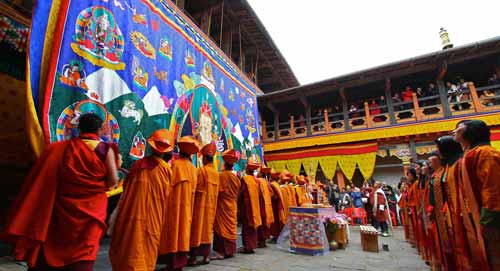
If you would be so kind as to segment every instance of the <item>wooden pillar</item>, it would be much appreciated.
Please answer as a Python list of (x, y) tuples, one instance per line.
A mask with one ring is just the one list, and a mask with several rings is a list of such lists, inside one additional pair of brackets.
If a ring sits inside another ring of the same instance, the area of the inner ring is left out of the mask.
[(365, 101), (364, 104), (365, 116), (367, 127), (370, 128), (372, 127), (372, 122), (370, 114), (368, 102)]
[(212, 8), (207, 9), (209, 10), (204, 11), (201, 15), (200, 25), (200, 29), (208, 36), (210, 37), (211, 18), (212, 16)]
[(416, 93), (412, 93), (413, 104), (414, 108), (415, 116), (417, 121), (421, 121), (422, 119), (422, 115), (420, 111), (418, 100)]
[(414, 139), (411, 138), (409, 141), (409, 143), (410, 151), (413, 162), (415, 162), (419, 159), (418, 158), (416, 150), (416, 145)]
[(391, 87), (391, 81), (388, 77), (386, 80), (385, 97), (386, 102), (388, 110), (389, 118), (391, 126), (392, 125), (396, 124), (396, 118), (395, 114), (394, 109), (392, 98)]
[(448, 103), (447, 92), (444, 82), (442, 80), (438, 80), (437, 82), (437, 86), (439, 91), (440, 100), (444, 111), (444, 116), (447, 117), (451, 117), (452, 115), (449, 102)]
[(274, 133), (275, 141), (278, 141), (279, 139), (279, 113), (278, 111), (274, 111), (273, 113), (274, 117)]
[(307, 136), (311, 136), (312, 134), (312, 129), (311, 112), (311, 108), (310, 104), (308, 104), (305, 106), (305, 110), (306, 116)]
[(483, 110), (483, 108), (478, 96), (478, 94), (473, 82), (468, 82), (468, 85), (470, 92), (473, 104), (476, 112), (482, 112)]
[(291, 115), (290, 116), (290, 120), (289, 118), (290, 124), (290, 129), (289, 134), (290, 132), (291, 137), (295, 137), (296, 133), (295, 129), (294, 118), (293, 114)]
[(344, 88), (341, 88), (340, 91), (340, 95), (342, 99), (342, 108), (344, 120), (344, 124), (345, 130), (351, 130), (350, 124), (349, 121), (349, 116), (347, 100), (345, 96), (345, 92)]
[(339, 169), (338, 168), (336, 172), (337, 182), (339, 189), (345, 188), (345, 180), (343, 172)]
[(223, 40), (221, 49), (225, 52), (227, 56), (232, 57), (231, 55), (232, 45), (232, 38), (233, 32), (231, 27), (228, 31), (223, 32), (222, 36), (222, 40)]
[(224, 0), (222, 0), (221, 9), (221, 19), (220, 24), (219, 41), (219, 48), (222, 48), (223, 37), (223, 33), (224, 17)]
[(328, 110), (325, 109), (324, 111), (325, 127), (325, 132), (328, 133), (329, 133), (331, 128), (329, 123)]

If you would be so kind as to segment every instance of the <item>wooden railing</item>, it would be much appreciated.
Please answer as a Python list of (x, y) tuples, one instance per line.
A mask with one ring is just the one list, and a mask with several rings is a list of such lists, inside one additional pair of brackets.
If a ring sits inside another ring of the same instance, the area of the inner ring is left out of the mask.
[[(485, 112), (500, 111), (500, 84), (482, 87), (476, 89), (473, 83), (468, 83), (468, 89), (464, 90), (457, 96), (449, 96), (443, 105), (441, 102), (441, 97), (438, 95), (420, 98), (413, 94), (412, 100), (403, 102), (393, 103), (392, 111), (387, 105), (374, 106), (370, 107), (366, 101), (364, 107), (353, 112), (348, 112), (349, 120), (344, 120), (344, 113), (340, 112), (330, 113), (325, 109), (322, 115), (311, 116), (311, 125), (310, 130), (312, 135), (330, 134), (377, 127), (386, 127), (392, 125), (390, 111), (394, 113), (394, 117), (395, 124), (419, 122), (434, 119), (442, 119), (446, 117)], [(296, 120), (292, 115), (289, 120), (278, 124), (278, 140), (308, 136), (307, 120), (304, 119)], [(275, 141), (275, 127), (264, 122), (262, 124), (262, 134), (265, 142)], [(448, 107), (451, 114), (446, 115), (445, 107)], [(349, 125), (349, 128), (346, 127), (346, 121)]]

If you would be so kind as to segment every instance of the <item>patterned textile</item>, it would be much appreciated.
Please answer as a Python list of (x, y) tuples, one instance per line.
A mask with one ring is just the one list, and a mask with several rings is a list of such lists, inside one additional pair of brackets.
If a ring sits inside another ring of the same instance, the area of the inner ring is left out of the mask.
[[(256, 95), (258, 88), (195, 26), (169, 1), (153, 0), (130, 0), (98, 1), (53, 0), (37, 2), (33, 22), (45, 23), (45, 28), (31, 36), (30, 61), (30, 82), (33, 105), (39, 107), (45, 143), (63, 140), (77, 136), (78, 119), (81, 114), (91, 112), (100, 116), (105, 120), (106, 130), (103, 140), (118, 143), (126, 167), (149, 153), (145, 140), (155, 129), (166, 128), (175, 132), (176, 136), (193, 135), (204, 144), (215, 141), (219, 152), (229, 148), (237, 149), (241, 158), (234, 170), (243, 170), (249, 156), (261, 161), (262, 153), (258, 125), (258, 116)], [(222, 165), (221, 156), (217, 153), (214, 163), (217, 167)], [(200, 163), (200, 157), (194, 157), (195, 163)]]

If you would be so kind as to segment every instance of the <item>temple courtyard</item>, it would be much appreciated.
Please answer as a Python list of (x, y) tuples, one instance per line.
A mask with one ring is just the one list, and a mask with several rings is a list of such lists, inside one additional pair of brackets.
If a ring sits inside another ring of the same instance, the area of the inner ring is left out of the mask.
[[(379, 244), (381, 248), (383, 243), (388, 245), (390, 251), (384, 251), (381, 249), (379, 253), (363, 252), (360, 239), (359, 227), (350, 227), (351, 239), (348, 247), (344, 250), (339, 250), (333, 251), (323, 256), (308, 256), (293, 254), (280, 250), (274, 245), (269, 245), (264, 249), (258, 249), (255, 254), (251, 255), (238, 254), (233, 258), (220, 261), (213, 261), (208, 265), (186, 268), (187, 271), (209, 271), (266, 270), (277, 270), (281, 271), (288, 270), (300, 271), (311, 270), (319, 271), (324, 270), (368, 270), (379, 271), (402, 270), (406, 271), (419, 270), (429, 270), (428, 266), (424, 263), (414, 248), (404, 241), (403, 230), (402, 226), (394, 230), (394, 236), (386, 238), (379, 236)], [(110, 271), (111, 267), (108, 260), (107, 255), (109, 239), (105, 239), (102, 244), (100, 253), (95, 267), (95, 271)], [(0, 271), (23, 271), (27, 269), (23, 265), (15, 263), (9, 258), (0, 258)]]

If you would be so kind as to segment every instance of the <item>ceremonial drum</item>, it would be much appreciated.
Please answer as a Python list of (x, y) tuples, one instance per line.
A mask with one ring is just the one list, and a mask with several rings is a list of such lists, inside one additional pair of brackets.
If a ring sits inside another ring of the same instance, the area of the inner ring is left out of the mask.
[(372, 226), (365, 226), (361, 225), (360, 227), (361, 241), (363, 251), (375, 252), (379, 253), (378, 236), (378, 231)]

